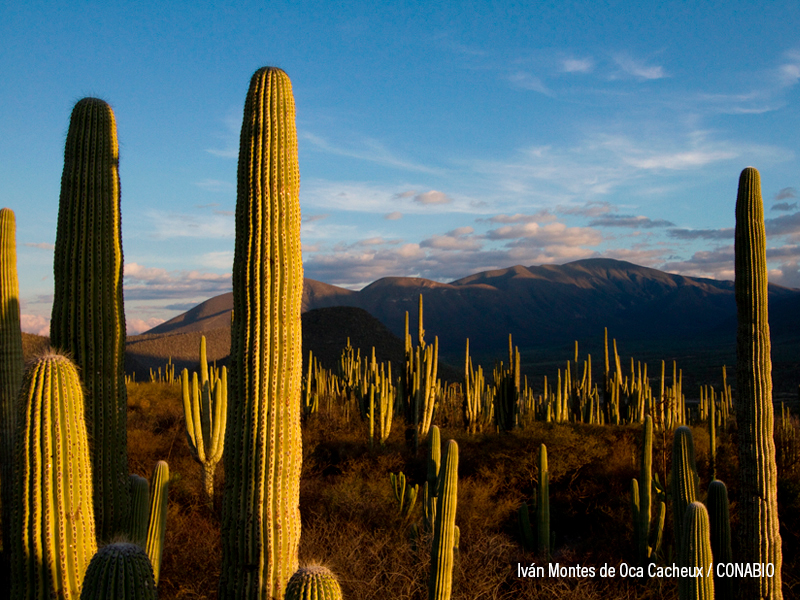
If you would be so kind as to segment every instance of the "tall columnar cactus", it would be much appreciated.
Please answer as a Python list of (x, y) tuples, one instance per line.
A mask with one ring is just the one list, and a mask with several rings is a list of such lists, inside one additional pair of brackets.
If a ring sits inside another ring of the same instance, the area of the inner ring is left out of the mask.
[(334, 574), (326, 567), (318, 565), (299, 568), (288, 581), (284, 596), (284, 600), (342, 600), (342, 591)]
[(688, 567), (695, 575), (678, 578), (680, 600), (714, 600), (714, 579), (712, 571), (712, 555), (710, 537), (709, 517), (705, 506), (696, 500), (688, 505), (684, 515), (682, 529), (683, 538), (680, 546), (679, 559), (679, 567)]
[(429, 582), (429, 600), (447, 600), (451, 597), (454, 550), (456, 546), (456, 531), (455, 520), (457, 505), (458, 463), (458, 444), (453, 440), (449, 440), (446, 446), (440, 478), (436, 516), (431, 553), (431, 566)]
[(738, 321), (737, 335), (736, 414), (738, 428), (740, 476), (739, 500), (741, 556), (736, 559), (747, 563), (770, 563), (774, 565), (774, 577), (749, 578), (742, 581), (740, 592), (743, 598), (781, 598), (781, 570), (782, 560), (777, 501), (777, 474), (773, 436), (773, 420), (770, 337), (768, 319), (768, 292), (765, 231), (759, 172), (748, 166), (740, 175), (736, 207), (735, 246), (735, 292)]
[(93, 493), (88, 439), (84, 416), (84, 398), (78, 373), (73, 363), (62, 355), (50, 352), (44, 354), (26, 371), (19, 398), (18, 427), (15, 443), (15, 461), (11, 526), (11, 585), (12, 597), (19, 600), (49, 597), (67, 599), (79, 597), (83, 576), (96, 549), (96, 534), (92, 499)]
[(0, 486), (2, 486), (2, 526), (4, 548), (10, 548), (10, 533), (12, 497), (12, 476), (14, 437), (17, 414), (17, 400), (24, 373), (24, 366), (21, 335), (15, 235), (15, 215), (11, 209), (3, 207), (0, 211), (0, 437)]
[(439, 492), (439, 485), (441, 458), (441, 445), (439, 428), (435, 425), (431, 427), (429, 442), (429, 452), (427, 460), (427, 470), (426, 481), (423, 488), (423, 509), (424, 525), (428, 531), (432, 531), (435, 525), (437, 506), (437, 499)]
[(225, 484), (222, 525), (223, 549), (219, 598), (282, 598), (287, 582), (298, 566), (298, 550), (301, 528), (299, 499), (302, 452), (300, 423), (302, 366), (301, 311), (303, 276), (300, 240), (299, 178), (294, 102), (289, 77), (278, 68), (262, 68), (253, 75), (245, 104), (240, 144), (236, 214), (236, 236), (233, 271), (233, 320), (231, 337), (230, 390), (225, 448)]
[(117, 131), (113, 111), (105, 101), (84, 97), (73, 109), (67, 134), (55, 246), (54, 275), (55, 285), (50, 334), (52, 346), (68, 351), (79, 368), (86, 393), (87, 423), (91, 446), (98, 538), (106, 541), (128, 525), (130, 505), (127, 454), (127, 409), (124, 370), (125, 325), (122, 289), (123, 261), (121, 234)]
[(691, 429), (685, 426), (680, 426), (675, 431), (673, 440), (672, 457), (671, 487), (673, 508), (673, 524), (677, 549), (679, 553), (683, 538), (683, 519), (687, 506), (698, 499), (699, 491), (699, 477), (697, 473), (693, 440)]
[(126, 542), (117, 542), (103, 546), (93, 557), (86, 572), (80, 600), (157, 600), (158, 596), (152, 568), (146, 552), (137, 544)]

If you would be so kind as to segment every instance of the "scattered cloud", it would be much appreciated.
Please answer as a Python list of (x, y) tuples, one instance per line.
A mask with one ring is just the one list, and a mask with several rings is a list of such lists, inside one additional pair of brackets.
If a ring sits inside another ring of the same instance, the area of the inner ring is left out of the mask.
[(776, 201), (788, 199), (797, 197), (797, 190), (792, 187), (785, 187), (778, 191), (774, 197)]
[(317, 214), (313, 215), (307, 215), (301, 220), (305, 223), (311, 223), (327, 219), (331, 215), (327, 214)]
[(408, 190), (401, 192), (397, 193), (392, 196), (392, 199), (401, 199), (406, 198), (413, 197), (417, 192), (413, 190)]
[(413, 199), (413, 201), (423, 205), (438, 204), (448, 204), (454, 201), (446, 194), (442, 192), (434, 190), (430, 190), (430, 191), (417, 194)]
[(396, 211), (392, 212), (391, 212), (384, 215), (384, 219), (389, 220), (397, 220), (401, 219), (404, 215), (400, 212)]
[(796, 202), (791, 203), (785, 202), (780, 202), (773, 205), (770, 210), (773, 211), (789, 211), (797, 209), (798, 203)]
[(626, 227), (638, 229), (647, 229), (667, 227), (674, 227), (675, 223), (662, 219), (656, 219), (654, 220), (644, 216), (639, 216), (615, 214), (609, 214), (600, 218), (596, 218), (589, 223), (589, 227)]
[(33, 243), (27, 242), (23, 244), (24, 246), (42, 249), (50, 251), (53, 251), (55, 248), (54, 244), (50, 243)]
[(551, 214), (546, 208), (533, 214), (526, 214), (518, 213), (511, 215), (500, 214), (486, 219), (478, 219), (478, 221), (487, 221), (493, 223), (526, 223), (535, 222), (539, 223), (552, 221), (556, 219), (555, 215)]
[(448, 232), (443, 235), (435, 235), (420, 242), (420, 247), (427, 248), (431, 248), (448, 251), (478, 250), (482, 245), (480, 241), (473, 236), (474, 230), (472, 227), (461, 227)]
[(161, 268), (146, 267), (132, 262), (124, 264), (124, 278), (123, 282), (126, 300), (144, 300), (168, 298), (204, 297), (208, 298), (231, 290), (231, 276), (230, 272), (222, 274), (180, 270), (171, 272)]
[(598, 245), (603, 239), (599, 232), (587, 227), (569, 227), (560, 222), (550, 223), (542, 226), (535, 222), (516, 225), (508, 225), (491, 230), (487, 233), (486, 237), (491, 240), (525, 240), (525, 245), (530, 246), (543, 247), (559, 245), (566, 246)]
[(734, 239), (734, 228), (710, 229), (694, 229), (676, 228), (667, 230), (667, 235), (673, 238), (685, 240), (696, 240), (700, 239), (717, 240)]

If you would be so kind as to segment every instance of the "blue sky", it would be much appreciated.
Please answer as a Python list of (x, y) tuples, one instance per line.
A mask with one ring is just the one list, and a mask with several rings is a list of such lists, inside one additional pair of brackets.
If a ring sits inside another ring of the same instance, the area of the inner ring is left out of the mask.
[(138, 333), (230, 288), (239, 128), (250, 75), (262, 65), (282, 67), (292, 79), (297, 111), (305, 276), (356, 289), (384, 276), (418, 276), (448, 282), (482, 270), (605, 256), (692, 276), (732, 279), (734, 207), (739, 172), (749, 164), (761, 170), (772, 282), (800, 288), (800, 148), (800, 4), (793, 2), (446, 2), (348, 2), (173, 2), (9, 2), (0, 7), (0, 204), (15, 210), (23, 329), (47, 333), (53, 293), (53, 253), (64, 142), (72, 105), (83, 96), (100, 96), (114, 107), (119, 133), (126, 313), (129, 333)]

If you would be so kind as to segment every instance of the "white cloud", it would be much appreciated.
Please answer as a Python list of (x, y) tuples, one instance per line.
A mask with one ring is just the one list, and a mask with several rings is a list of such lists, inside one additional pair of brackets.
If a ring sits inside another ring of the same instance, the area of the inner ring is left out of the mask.
[(130, 336), (137, 335), (153, 328), (165, 322), (164, 319), (153, 317), (147, 319), (133, 318), (126, 318), (126, 333)]
[(168, 298), (182, 298), (202, 296), (209, 297), (230, 291), (231, 287), (231, 272), (223, 274), (181, 270), (175, 271), (170, 271), (160, 268), (147, 267), (131, 262), (124, 265), (124, 278), (123, 283), (126, 300), (131, 299), (142, 300)]
[(50, 319), (39, 315), (20, 314), (20, 324), (22, 332), (30, 333), (42, 336), (50, 336)]

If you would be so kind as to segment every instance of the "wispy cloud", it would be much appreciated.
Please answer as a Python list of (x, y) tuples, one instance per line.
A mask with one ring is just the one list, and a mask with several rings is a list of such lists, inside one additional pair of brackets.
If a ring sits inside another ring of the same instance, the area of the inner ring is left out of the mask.
[(333, 154), (357, 159), (403, 170), (432, 174), (442, 174), (443, 170), (397, 157), (379, 141), (368, 138), (362, 141), (359, 148), (344, 148), (336, 146), (325, 139), (309, 132), (298, 133), (298, 137), (309, 142), (318, 150)]
[(53, 251), (55, 248), (54, 244), (50, 243), (35, 243), (27, 242), (22, 245), (30, 247), (42, 249), (50, 251)]
[(235, 234), (234, 212), (228, 211), (214, 211), (210, 214), (194, 213), (170, 213), (155, 209), (151, 209), (144, 214), (150, 223), (149, 236), (159, 240), (185, 237), (213, 239), (224, 238), (233, 238)]
[(770, 209), (772, 211), (789, 211), (797, 209), (798, 203), (796, 202), (791, 203), (785, 202), (780, 202), (773, 205)]
[(236, 192), (236, 185), (228, 181), (209, 179), (204, 179), (197, 182), (194, 185), (204, 190), (211, 192)]
[(612, 57), (614, 61), (624, 74), (628, 75), (641, 80), (656, 80), (668, 77), (663, 67), (659, 65), (649, 65), (642, 61), (625, 54), (618, 54)]
[(511, 223), (528, 223), (535, 222), (539, 223), (552, 221), (556, 219), (555, 215), (551, 214), (546, 208), (533, 214), (526, 214), (518, 213), (511, 215), (502, 214), (493, 216), (487, 219), (478, 219), (479, 222), (484, 221), (492, 223), (502, 223), (506, 224)]
[(384, 219), (389, 220), (397, 220), (402, 219), (403, 215), (402, 213), (397, 211), (393, 211), (384, 215)]
[(589, 58), (567, 58), (562, 60), (561, 65), (561, 70), (566, 73), (589, 73), (593, 71), (595, 64), (593, 59)]
[(596, 218), (589, 223), (589, 227), (623, 227), (639, 229), (647, 229), (669, 227), (673, 227), (675, 223), (662, 219), (650, 219), (649, 217), (617, 214), (609, 214), (600, 218)]
[(538, 92), (549, 96), (553, 96), (553, 91), (548, 88), (542, 81), (541, 79), (525, 71), (518, 70), (508, 75), (508, 81), (515, 87), (522, 89)]
[(778, 78), (779, 82), (782, 87), (788, 87), (796, 85), (800, 79), (800, 50), (787, 51), (784, 56), (785, 60), (778, 68)]
[(774, 198), (776, 200), (783, 200), (797, 197), (797, 190), (792, 187), (785, 187), (780, 190), (776, 194)]
[(700, 239), (717, 240), (733, 239), (734, 235), (734, 228), (710, 229), (695, 229), (675, 228), (667, 230), (667, 235), (673, 238), (685, 240), (696, 240)]
[(311, 223), (321, 221), (329, 218), (330, 214), (316, 214), (314, 215), (308, 215), (303, 217), (302, 220), (305, 223)]

